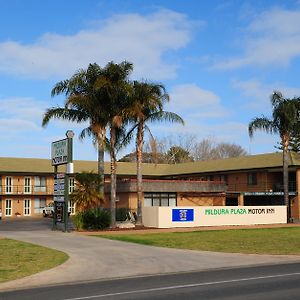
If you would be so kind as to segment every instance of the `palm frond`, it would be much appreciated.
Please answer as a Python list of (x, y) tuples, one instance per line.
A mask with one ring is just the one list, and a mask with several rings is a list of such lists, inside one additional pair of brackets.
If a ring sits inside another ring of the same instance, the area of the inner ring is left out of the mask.
[(80, 140), (82, 140), (87, 136), (93, 136), (93, 132), (92, 131), (91, 126), (88, 127), (83, 129), (80, 134), (79, 137)]
[(248, 132), (250, 137), (253, 137), (254, 131), (259, 130), (263, 130), (267, 132), (268, 133), (273, 133), (277, 132), (277, 129), (275, 125), (274, 127), (274, 122), (271, 120), (263, 116), (264, 117), (259, 118), (255, 118), (249, 123), (248, 128)]
[(160, 112), (156, 112), (150, 115), (147, 120), (154, 121), (161, 121), (161, 122), (165, 121), (174, 123), (178, 123), (184, 125), (184, 120), (177, 114), (172, 112), (162, 111), (158, 111)]

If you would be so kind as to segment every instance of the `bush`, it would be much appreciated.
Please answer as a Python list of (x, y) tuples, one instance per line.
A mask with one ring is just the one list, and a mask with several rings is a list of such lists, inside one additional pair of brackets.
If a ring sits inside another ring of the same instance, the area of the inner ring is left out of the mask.
[(82, 212), (77, 213), (74, 218), (73, 221), (74, 224), (77, 229), (92, 230), (102, 230), (108, 228), (110, 225), (110, 220), (111, 218), (109, 210), (100, 208), (95, 208), (97, 209), (92, 209)]
[(130, 210), (127, 208), (117, 208), (116, 211), (116, 221), (121, 222), (125, 221), (127, 218), (128, 214)]

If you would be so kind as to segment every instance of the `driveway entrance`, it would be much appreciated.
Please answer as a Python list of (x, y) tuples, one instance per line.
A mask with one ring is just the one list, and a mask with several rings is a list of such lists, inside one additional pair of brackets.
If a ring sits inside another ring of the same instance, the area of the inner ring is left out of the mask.
[(27, 231), (42, 231), (49, 230), (49, 232), (52, 228), (52, 224), (53, 220), (50, 218), (31, 218), (27, 217), (29, 218), (12, 219), (6, 218), (1, 220), (0, 223), (0, 235), (2, 235), (2, 231), (10, 232)]
[(63, 251), (69, 255), (69, 260), (63, 264), (53, 269), (20, 279), (0, 284), (0, 290), (40, 286), (105, 279), (135, 276), (161, 274), (195, 271), (223, 268), (230, 268), (242, 266), (250, 266), (262, 264), (269, 264), (299, 261), (297, 257), (290, 256), (247, 255), (241, 254), (219, 253), (213, 252), (172, 249), (141, 245), (88, 236), (83, 236), (76, 233), (67, 233), (51, 230), (51, 219), (38, 219), (34, 220), (22, 220), (1, 222), (0, 227), (0, 236), (28, 242)]

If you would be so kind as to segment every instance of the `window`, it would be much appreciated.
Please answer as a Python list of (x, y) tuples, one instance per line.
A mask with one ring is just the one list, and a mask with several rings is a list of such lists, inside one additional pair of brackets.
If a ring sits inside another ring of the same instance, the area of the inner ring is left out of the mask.
[(0, 192), (2, 192), (2, 177), (0, 175)]
[(26, 194), (30, 194), (31, 192), (31, 178), (29, 177), (25, 177), (24, 180), (24, 193)]
[(35, 177), (34, 191), (36, 192), (46, 192), (46, 177), (36, 176)]
[(248, 173), (248, 185), (257, 185), (257, 173)]
[(177, 199), (176, 193), (144, 193), (144, 205), (145, 207), (154, 206), (176, 206), (176, 197)]
[(36, 198), (34, 200), (34, 213), (37, 214), (41, 214), (43, 209), (46, 205), (46, 199)]
[(12, 214), (12, 200), (8, 199), (6, 199), (5, 202), (5, 216), (11, 216)]
[(30, 199), (25, 199), (24, 202), (24, 216), (29, 216), (31, 213), (31, 203)]
[(70, 195), (73, 191), (74, 193), (75, 187), (75, 179), (73, 178), (69, 178), (69, 193)]
[(11, 194), (13, 190), (13, 181), (12, 177), (6, 177), (6, 190), (5, 188), (6, 194)]
[(220, 181), (223, 182), (227, 183), (228, 177), (227, 179), (227, 175), (220, 175)]
[(73, 201), (69, 201), (68, 204), (68, 208), (71, 215), (74, 215), (75, 213), (75, 202)]

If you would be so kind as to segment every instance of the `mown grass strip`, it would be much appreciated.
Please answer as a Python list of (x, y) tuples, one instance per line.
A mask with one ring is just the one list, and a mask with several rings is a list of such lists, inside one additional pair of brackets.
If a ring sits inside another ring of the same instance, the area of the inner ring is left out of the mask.
[(62, 252), (32, 244), (18, 241), (10, 239), (0, 239), (0, 282), (16, 279), (30, 275), (52, 268), (61, 264), (68, 259), (68, 255)]
[(99, 235), (99, 237), (148, 245), (173, 248), (196, 250), (224, 252), (236, 253), (257, 254), (296, 255), (300, 255), (300, 227), (290, 227), (288, 228), (245, 229), (204, 231), (184, 232), (145, 234), (115, 235)]

